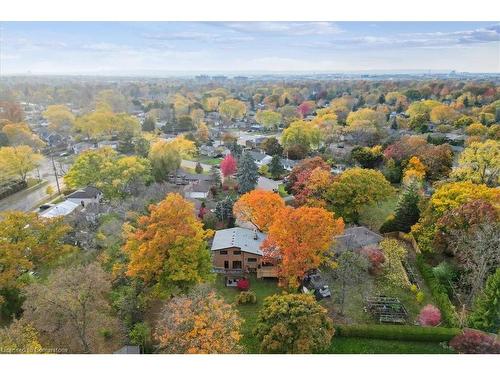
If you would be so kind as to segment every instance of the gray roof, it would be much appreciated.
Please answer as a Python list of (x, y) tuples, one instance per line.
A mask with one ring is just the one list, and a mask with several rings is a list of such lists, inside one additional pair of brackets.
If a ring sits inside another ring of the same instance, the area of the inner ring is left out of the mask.
[(335, 238), (334, 249), (338, 251), (353, 250), (361, 248), (369, 245), (373, 245), (377, 244), (382, 241), (383, 237), (365, 227), (353, 227), (345, 229), (345, 230), (343, 235), (337, 236)]
[(267, 157), (268, 157), (268, 155), (264, 153), (251, 151), (248, 151), (252, 158), (256, 161), (261, 161)]
[(141, 354), (140, 352), (140, 348), (139, 346), (131, 345), (126, 345), (121, 348), (113, 353), (114, 354)]
[(93, 199), (95, 198), (101, 193), (99, 189), (96, 188), (91, 186), (87, 186), (87, 187), (78, 190), (68, 195), (67, 198), (80, 199)]
[[(235, 227), (216, 231), (213, 241), (211, 249), (213, 251), (235, 247), (241, 249), (241, 251), (263, 256), (260, 246), (267, 236), (260, 232), (245, 228)], [(257, 235), (257, 239), (255, 239), (255, 235)]]

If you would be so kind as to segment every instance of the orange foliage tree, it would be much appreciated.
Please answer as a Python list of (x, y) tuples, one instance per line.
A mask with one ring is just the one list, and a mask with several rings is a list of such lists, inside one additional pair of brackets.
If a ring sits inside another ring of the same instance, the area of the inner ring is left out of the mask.
[(299, 281), (308, 270), (316, 268), (321, 264), (329, 261), (328, 252), (333, 241), (333, 237), (342, 233), (344, 229), (344, 223), (342, 218), (335, 218), (334, 214), (322, 208), (303, 206), (296, 209), (287, 206), (275, 214), (273, 222), (269, 228), (269, 235), (262, 245), (265, 257), (279, 260), (278, 266), (281, 285), (291, 288), (298, 287)]
[(230, 305), (226, 303), (213, 292), (205, 287), (201, 287), (192, 291), (189, 295), (176, 297), (167, 302), (161, 314), (155, 334), (159, 351), (163, 353), (215, 354), (236, 353), (242, 351), (239, 342), (241, 337), (240, 330), (242, 322), (237, 311)]
[(272, 192), (261, 190), (260, 189), (251, 191), (241, 196), (239, 200), (233, 205), (233, 213), (238, 220), (249, 222), (253, 224), (259, 231), (267, 232), (275, 214), (281, 209), (285, 207), (283, 199), (277, 194)]
[(149, 206), (150, 214), (139, 218), (136, 226), (128, 224), (125, 228), (126, 242), (123, 249), (129, 259), (127, 275), (133, 277), (139, 277), (147, 283), (162, 286), (174, 285), (183, 288), (208, 280), (211, 276), (211, 265), (210, 254), (207, 248), (206, 239), (211, 236), (212, 232), (203, 229), (203, 225), (196, 216), (194, 206), (177, 193), (170, 193), (164, 200), (157, 204)]

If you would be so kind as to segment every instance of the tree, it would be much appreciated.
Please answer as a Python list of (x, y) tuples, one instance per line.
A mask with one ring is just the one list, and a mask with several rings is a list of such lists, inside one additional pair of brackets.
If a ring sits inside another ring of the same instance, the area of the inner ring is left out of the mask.
[(294, 166), (291, 172), (288, 177), (287, 190), (295, 194), (296, 193), (293, 189), (293, 186), (298, 182), (299, 176), (303, 174), (304, 171), (308, 171), (309, 174), (315, 169), (319, 167), (320, 168), (326, 171), (330, 171), (331, 167), (320, 157), (316, 157), (312, 158), (305, 159), (300, 162)]
[(23, 320), (15, 320), (8, 326), (0, 329), (0, 347), (2, 353), (19, 354), (36, 354), (42, 352), (43, 350), (42, 346), (39, 341), (39, 335), (35, 328), (31, 324), (27, 323)]
[(23, 121), (24, 117), (23, 111), (19, 103), (6, 100), (2, 100), (4, 101), (0, 101), (0, 118), (8, 120), (10, 122), (17, 123)]
[(175, 297), (166, 303), (160, 315), (155, 334), (158, 345), (158, 351), (162, 353), (191, 354), (222, 354), (237, 353), (241, 351), (239, 343), (241, 337), (240, 330), (242, 323), (238, 311), (206, 287), (199, 287), (186, 296)]
[(353, 148), (351, 152), (351, 157), (356, 161), (364, 168), (374, 168), (383, 161), (383, 156), (381, 146), (376, 146), (371, 148), (369, 147), (358, 147)]
[(348, 126), (351, 126), (357, 122), (362, 121), (366, 121), (368, 126), (374, 127), (378, 129), (385, 125), (386, 120), (384, 114), (381, 112), (375, 111), (371, 109), (367, 108), (363, 108), (353, 112), (349, 113), (346, 122)]
[(263, 111), (258, 111), (255, 117), (256, 121), (263, 126), (268, 129), (274, 129), (278, 127), (278, 126), (281, 122), (282, 117), (280, 113), (274, 111), (268, 110), (261, 110)]
[(342, 233), (344, 229), (344, 221), (340, 218), (335, 218), (333, 214), (321, 208), (303, 206), (296, 209), (290, 207), (286, 207), (278, 211), (274, 216), (272, 223), (269, 227), (268, 236), (262, 245), (264, 256), (273, 259), (279, 259), (278, 270), (281, 284), (290, 288), (295, 288), (299, 286), (300, 281), (306, 272), (328, 262), (328, 251), (333, 241), (333, 237)]
[(17, 175), (22, 181), (26, 181), (28, 173), (37, 167), (43, 158), (40, 154), (34, 152), (32, 148), (28, 146), (19, 146), (15, 147), (0, 147), (0, 175), (5, 176), (13, 176)]
[[(73, 246), (65, 244), (63, 240), (71, 228), (63, 222), (61, 218), (48, 219), (38, 216), (37, 213), (8, 212), (3, 214), (0, 224), (0, 262), (2, 266), (0, 270), (0, 290), (17, 289), (24, 284), (22, 276), (31, 271), (35, 271), (43, 267), (49, 267), (60, 257), (76, 250)], [(0, 304), (2, 299), (0, 294)]]
[(422, 326), (438, 326), (441, 322), (441, 314), (440, 310), (436, 307), (430, 304), (428, 304), (422, 308), (417, 319), (418, 323)]
[(299, 174), (297, 180), (292, 188), (296, 203), (300, 205), (306, 205), (320, 207), (325, 207), (326, 203), (324, 200), (324, 196), (332, 184), (334, 179), (330, 171), (319, 167), (310, 171), (306, 170)]
[(198, 126), (196, 134), (196, 136), (199, 142), (205, 143), (206, 142), (209, 140), (209, 135), (210, 135), (208, 126), (203, 122), (201, 122)]
[(112, 316), (107, 297), (111, 290), (111, 283), (108, 276), (98, 264), (93, 263), (86, 266), (75, 266), (65, 269), (59, 269), (50, 274), (45, 283), (32, 284), (26, 288), (26, 300), (23, 306), (24, 313), (23, 318), (30, 322), (39, 333), (42, 339), (58, 347), (68, 348), (71, 353), (94, 353), (111, 352), (120, 346), (123, 338), (121, 328), (118, 320)]
[(359, 212), (362, 206), (385, 200), (392, 194), (394, 190), (381, 172), (369, 169), (355, 168), (351, 168), (342, 173), (331, 185), (329, 189), (325, 193), (324, 197), (330, 209), (338, 214), (345, 219), (352, 222), (357, 222), (359, 218)]
[(337, 280), (340, 284), (340, 293), (339, 297), (340, 309), (340, 314), (344, 314), (345, 299), (349, 289), (360, 284), (366, 277), (369, 265), (367, 258), (360, 254), (352, 251), (345, 251), (339, 256), (337, 261), (338, 265), (334, 270)]
[(234, 158), (231, 154), (228, 154), (220, 163), (220, 168), (224, 177), (227, 177), (232, 175), (236, 172), (237, 168), (236, 160)]
[(178, 118), (176, 125), (176, 131), (180, 131), (181, 132), (186, 131), (190, 131), (194, 129), (194, 126), (192, 118), (188, 115), (183, 115)]
[(312, 295), (302, 294), (283, 294), (267, 297), (264, 301), (263, 307), (259, 312), (255, 334), (261, 343), (261, 351), (267, 353), (314, 353), (325, 349), (329, 346), (334, 333), (333, 322), (327, 315), (327, 310), (317, 303)]
[(366, 257), (370, 264), (368, 269), (371, 275), (378, 275), (381, 271), (382, 264), (385, 262), (385, 257), (382, 251), (378, 247), (370, 246), (365, 246), (360, 250), (360, 254)]
[(50, 105), (42, 114), (49, 122), (49, 127), (51, 130), (56, 131), (60, 134), (69, 134), (73, 131), (73, 127), (75, 122), (75, 116), (67, 106), (63, 105)]
[(500, 354), (500, 342), (493, 336), (480, 331), (465, 329), (462, 333), (454, 337), (449, 344), (456, 352), (464, 354)]
[(411, 157), (406, 166), (403, 177), (403, 183), (406, 185), (416, 184), (418, 185), (422, 184), (422, 183), (425, 178), (426, 168), (417, 156)]
[(290, 126), (283, 131), (281, 140), (284, 147), (287, 149), (293, 146), (299, 146), (304, 147), (308, 152), (311, 148), (319, 146), (321, 134), (318, 128), (305, 121), (296, 121), (292, 123), (291, 122)]
[(269, 172), (271, 176), (273, 179), (277, 179), (281, 178), (281, 177), (285, 171), (285, 170), (282, 164), (281, 157), (278, 155), (274, 155), (270, 163), (269, 164)]
[(380, 229), (381, 234), (382, 233), (397, 231), (408, 233), (413, 225), (417, 222), (420, 216), (420, 210), (419, 206), (420, 198), (418, 186), (415, 182), (406, 187), (404, 192), (400, 197), (396, 208), (394, 216), (387, 220)]
[(283, 148), (276, 137), (268, 137), (270, 138), (266, 138), (262, 144), (262, 147), (266, 153), (267, 154), (272, 156), (277, 155), (282, 155), (283, 151)]
[(297, 107), (290, 105), (285, 105), (278, 110), (282, 117), (282, 121), (285, 127), (289, 126), (291, 123), (299, 119), (298, 110), (297, 112)]
[(437, 124), (441, 124), (445, 123), (447, 124), (451, 124), (458, 118), (459, 114), (452, 108), (446, 105), (438, 105), (433, 108), (430, 113), (430, 117), (431, 121)]
[(216, 166), (212, 166), (210, 172), (210, 174), (212, 186), (218, 189), (222, 186), (221, 176), (221, 172)]
[(458, 168), (453, 171), (451, 177), (460, 180), (467, 180), (479, 184), (485, 184), (492, 187), (500, 185), (500, 141), (491, 140), (487, 140), (483, 142), (474, 142), (464, 149), (460, 156)]
[(284, 201), (278, 194), (258, 189), (251, 191), (241, 196), (236, 202), (233, 207), (233, 211), (234, 215), (238, 220), (251, 223), (260, 231), (267, 232), (273, 220), (275, 214), (285, 207)]
[(242, 118), (246, 112), (246, 105), (242, 102), (238, 100), (234, 99), (228, 99), (221, 103), (218, 108), (219, 113), (226, 123), (233, 120)]
[(36, 149), (43, 147), (45, 143), (34, 133), (26, 123), (13, 123), (11, 124), (7, 124), (3, 126), (2, 131), (7, 137), (10, 145), (15, 146), (19, 146), (23, 145), (32, 147)]
[(395, 286), (409, 286), (409, 281), (405, 270), (402, 263), (407, 254), (406, 248), (398, 241), (394, 239), (386, 238), (380, 244), (382, 250), (383, 250), (385, 261), (382, 268), (385, 279), (391, 284)]
[(139, 156), (143, 158), (147, 158), (149, 154), (150, 150), (150, 143), (146, 138), (142, 137), (136, 139), (134, 147), (135, 153)]
[(248, 152), (244, 152), (238, 161), (238, 166), (236, 175), (238, 183), (238, 189), (240, 194), (244, 194), (254, 189), (257, 185), (258, 180), (259, 176), (258, 172), (258, 168), (252, 156)]
[(484, 285), (487, 278), (496, 268), (500, 267), (500, 238), (498, 234), (500, 230), (500, 222), (479, 224), (473, 232), (466, 232), (458, 236), (455, 246), (455, 253), (464, 271), (461, 274), (460, 281), (462, 285), (462, 293), (467, 304), (470, 304), (479, 294)]
[(211, 236), (212, 232), (203, 229), (203, 225), (196, 217), (193, 204), (187, 201), (180, 195), (176, 193), (170, 193), (164, 200), (157, 204), (149, 206), (149, 215), (140, 217), (135, 226), (131, 224), (125, 228), (125, 234), (126, 241), (122, 249), (129, 259), (127, 270), (127, 276), (138, 277), (148, 284), (164, 288), (174, 286), (185, 289), (199, 283), (209, 280), (211, 267), (210, 254), (207, 248), (206, 239)]
[(167, 180), (169, 175), (177, 171), (180, 167), (182, 159), (178, 149), (170, 142), (164, 140), (160, 140), (151, 146), (149, 154), (149, 160), (151, 161), (152, 171), (156, 181), (158, 182)]
[(315, 103), (312, 101), (303, 101), (297, 108), (297, 112), (300, 116), (302, 118), (306, 117), (307, 115), (311, 113), (315, 106)]
[(216, 202), (215, 210), (215, 214), (218, 220), (225, 223), (229, 226), (232, 226), (234, 222), (233, 212), (234, 200), (231, 196), (227, 196), (221, 200)]
[(142, 130), (144, 131), (151, 132), (155, 130), (156, 128), (156, 122), (154, 118), (150, 116), (149, 116), (147, 117), (146, 117), (142, 124)]
[(151, 179), (151, 166), (148, 160), (133, 156), (119, 156), (115, 151), (108, 147), (95, 150), (89, 150), (79, 155), (64, 178), (66, 185), (71, 188), (78, 188), (91, 185), (101, 190), (107, 199), (121, 198), (129, 194), (129, 188), (134, 182), (148, 183)]
[(203, 168), (200, 162), (197, 162), (195, 166), (195, 173), (200, 174), (204, 173), (203, 172)]
[(500, 268), (497, 268), (495, 272), (490, 275), (487, 280), (484, 288), (476, 298), (473, 307), (472, 312), (469, 317), (469, 325), (473, 328), (497, 334), (500, 329)]

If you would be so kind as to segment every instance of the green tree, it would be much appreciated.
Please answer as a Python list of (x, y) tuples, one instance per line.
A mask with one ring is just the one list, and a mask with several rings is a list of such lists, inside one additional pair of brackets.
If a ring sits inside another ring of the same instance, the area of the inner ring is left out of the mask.
[(284, 294), (280, 295), (274, 295), (266, 298), (258, 316), (257, 325), (254, 333), (261, 342), (261, 351), (268, 353), (286, 353), (290, 354), (301, 353), (314, 353), (325, 349), (329, 345), (334, 332), (333, 322), (327, 315), (326, 309), (317, 303), (312, 295), (304, 294)]
[(403, 193), (400, 197), (396, 208), (394, 216), (390, 218), (381, 226), (380, 231), (382, 233), (397, 231), (405, 232), (407, 233), (411, 230), (411, 226), (417, 222), (420, 216), (419, 202), (420, 200), (419, 190), (417, 182), (414, 182), (408, 185)]
[(151, 132), (155, 130), (156, 125), (156, 121), (150, 116), (148, 116), (144, 121), (142, 124), (142, 130), (145, 131)]
[(247, 193), (252, 190), (256, 187), (259, 175), (258, 174), (258, 167), (249, 152), (245, 152), (240, 158), (238, 162), (237, 177), (238, 185), (238, 189), (241, 194)]
[(283, 152), (283, 148), (276, 137), (269, 137), (263, 142), (262, 147), (267, 154), (272, 156), (277, 155), (281, 155)]
[(385, 200), (393, 194), (394, 190), (381, 172), (369, 169), (355, 168), (351, 168), (342, 173), (331, 185), (327, 190), (324, 197), (330, 209), (345, 220), (357, 223), (359, 218), (359, 214), (360, 210), (363, 206)]
[(500, 268), (497, 268), (495, 273), (490, 275), (483, 290), (476, 299), (469, 320), (470, 327), (484, 331), (495, 333), (499, 333), (500, 327)]
[(276, 129), (281, 122), (282, 116), (280, 113), (274, 111), (268, 110), (264, 110), (262, 111), (258, 111), (256, 115), (256, 121), (263, 126), (268, 129)]
[(153, 144), (149, 153), (149, 159), (151, 163), (153, 175), (156, 181), (166, 181), (169, 175), (177, 171), (180, 167), (182, 158), (178, 149), (170, 142), (162, 140)]
[(285, 170), (284, 169), (281, 161), (281, 157), (278, 155), (274, 155), (269, 165), (269, 172), (274, 179), (276, 179), (280, 178), (283, 174)]
[(366, 257), (356, 252), (350, 251), (345, 251), (338, 257), (338, 266), (334, 271), (340, 286), (340, 293), (339, 297), (340, 309), (340, 314), (344, 313), (345, 298), (352, 287), (360, 285), (367, 275), (369, 263)]

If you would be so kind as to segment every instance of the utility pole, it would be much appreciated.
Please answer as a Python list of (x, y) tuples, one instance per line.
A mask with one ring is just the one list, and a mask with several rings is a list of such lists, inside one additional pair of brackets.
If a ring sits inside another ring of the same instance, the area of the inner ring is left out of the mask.
[(51, 159), (53, 168), (56, 181), (57, 189), (58, 189), (58, 193), (60, 196), (61, 192), (60, 187), (58, 179), (58, 175), (57, 170), (55, 164), (53, 155), (51, 155)]

